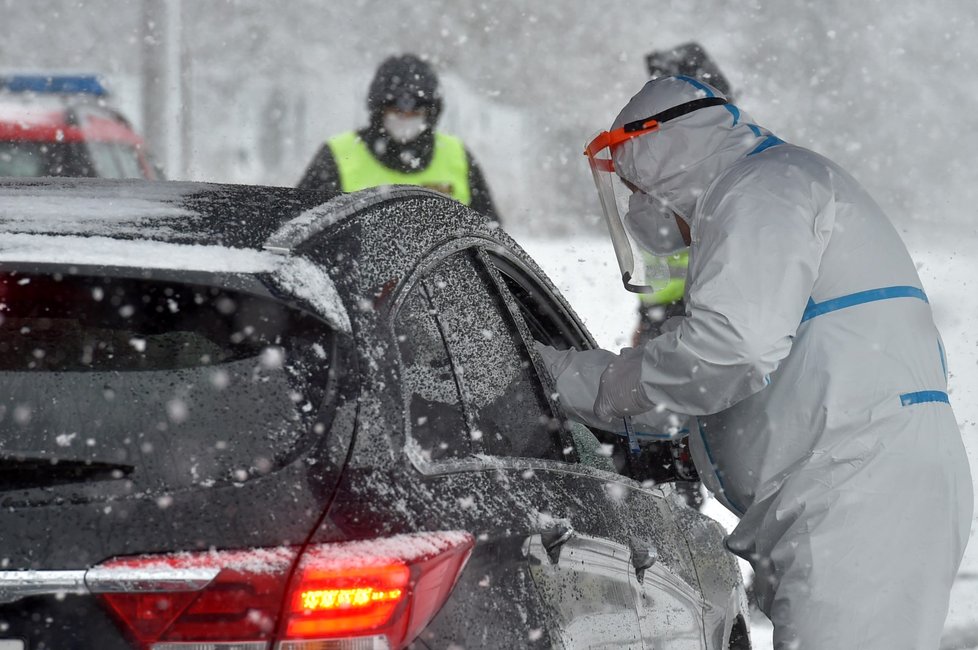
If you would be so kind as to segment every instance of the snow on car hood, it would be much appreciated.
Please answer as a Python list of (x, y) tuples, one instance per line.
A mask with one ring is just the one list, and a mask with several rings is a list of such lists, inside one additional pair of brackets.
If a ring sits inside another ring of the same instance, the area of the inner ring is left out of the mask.
[(142, 268), (221, 273), (269, 274), (275, 284), (287, 292), (308, 302), (318, 314), (335, 329), (350, 334), (352, 330), (349, 316), (333, 283), (324, 270), (304, 258), (280, 255), (269, 252), (210, 245), (195, 245), (135, 240), (122, 240), (103, 236), (39, 235), (20, 233), (7, 233), (0, 240), (0, 262), (25, 262)]

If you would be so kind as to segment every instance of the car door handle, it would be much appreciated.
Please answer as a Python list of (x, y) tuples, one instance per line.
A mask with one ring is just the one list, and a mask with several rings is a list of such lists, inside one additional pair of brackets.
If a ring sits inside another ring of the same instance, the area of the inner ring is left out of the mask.
[(558, 564), (561, 547), (574, 536), (575, 532), (572, 527), (568, 522), (561, 522), (541, 533), (541, 541), (546, 551), (549, 558), (553, 564)]
[(654, 565), (658, 560), (658, 552), (656, 546), (651, 541), (633, 538), (630, 546), (631, 556), (631, 561), (635, 571), (639, 583), (643, 583), (645, 571)]

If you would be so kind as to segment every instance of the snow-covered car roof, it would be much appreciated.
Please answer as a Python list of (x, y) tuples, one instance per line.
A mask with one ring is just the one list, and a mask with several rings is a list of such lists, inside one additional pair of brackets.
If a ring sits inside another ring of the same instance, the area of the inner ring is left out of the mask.
[[(534, 266), (528, 255), (492, 221), (446, 196), (414, 186), (384, 186), (350, 194), (305, 191), (292, 188), (179, 182), (67, 178), (0, 179), (0, 262), (54, 263), (136, 267), (224, 273), (266, 273), (286, 292), (303, 298), (336, 328), (347, 332), (363, 305), (385, 301), (399, 282), (413, 272), (414, 265), (437, 247), (472, 244), (508, 249), (526, 265)], [(353, 301), (349, 315), (343, 307), (340, 294)], [(330, 259), (329, 270), (309, 259)]]
[(350, 333), (350, 320), (327, 272), (304, 258), (271, 252), (262, 248), (271, 233), (330, 197), (278, 188), (133, 181), (69, 180), (0, 181), (0, 230), (6, 234), (0, 239), (0, 262), (14, 262), (160, 269), (217, 273), (267, 274), (278, 287), (307, 301), (333, 328)]
[(140, 239), (164, 242), (260, 249), (272, 233), (307, 210), (328, 200), (332, 195), (281, 188), (182, 182), (159, 183), (146, 181), (69, 178), (40, 178), (36, 179), (0, 179), (0, 230), (12, 233), (59, 235), (100, 236), (122, 239)]

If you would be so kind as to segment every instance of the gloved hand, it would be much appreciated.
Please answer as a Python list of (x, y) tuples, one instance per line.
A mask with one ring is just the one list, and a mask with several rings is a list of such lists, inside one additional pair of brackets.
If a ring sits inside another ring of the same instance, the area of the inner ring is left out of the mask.
[(603, 420), (611, 420), (618, 417), (631, 416), (647, 412), (655, 406), (646, 396), (641, 387), (641, 382), (644, 347), (626, 349), (611, 361), (600, 377), (599, 386), (594, 406), (594, 415)]
[[(603, 393), (607, 412), (617, 408), (619, 399), (611, 397), (618, 394), (618, 389), (621, 369), (636, 366), (640, 369), (642, 349), (627, 350), (620, 356), (603, 349), (560, 351), (536, 342), (534, 348), (543, 360), (552, 377), (561, 405), (568, 417), (587, 426), (606, 431), (624, 432), (623, 418), (617, 415), (600, 416), (594, 411)], [(641, 414), (632, 417), (633, 428), (644, 437), (652, 436), (658, 438), (680, 436), (685, 417), (648, 405)], [(625, 356), (631, 360), (624, 366), (618, 365)], [(625, 404), (629, 408), (637, 408), (637, 404)], [(618, 369), (608, 374), (613, 365)]]
[(593, 407), (601, 374), (615, 355), (608, 351), (599, 349), (580, 351), (572, 349), (560, 351), (538, 342), (533, 346), (542, 359), (551, 376), (562, 407), (570, 418), (576, 421), (605, 430), (617, 430), (621, 425), (599, 420), (594, 416)]

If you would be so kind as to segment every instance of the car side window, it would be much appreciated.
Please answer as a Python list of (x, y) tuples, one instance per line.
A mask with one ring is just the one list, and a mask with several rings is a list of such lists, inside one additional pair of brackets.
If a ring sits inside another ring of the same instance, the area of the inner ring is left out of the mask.
[(88, 150), (90, 155), (95, 169), (99, 177), (116, 179), (125, 178), (112, 151), (113, 147), (111, 143), (97, 142), (88, 142)]
[(474, 259), (472, 250), (464, 250), (450, 256), (428, 276), (427, 282), (438, 320), (459, 374), (459, 386), (468, 414), (472, 437), (481, 441), (487, 453), (496, 456), (510, 456), (564, 460), (566, 456), (560, 433), (560, 421), (555, 417), (518, 332), (486, 269)]
[(474, 451), (451, 361), (431, 305), (425, 283), (420, 281), (411, 291), (396, 317), (394, 330), (402, 362), (401, 371), (402, 386), (406, 399), (411, 439), (420, 447), (420, 453), (429, 461), (467, 457)]
[(114, 149), (115, 157), (122, 175), (125, 178), (142, 178), (144, 175), (140, 163), (137, 150), (133, 146), (123, 143), (117, 143), (113, 145)]
[(592, 347), (585, 332), (561, 311), (553, 299), (538, 281), (533, 279), (524, 271), (517, 267), (514, 263), (489, 252), (488, 259), (498, 272), (517, 306), (530, 334), (535, 340), (559, 349), (587, 349)]
[[(591, 347), (587, 334), (573, 319), (566, 315), (541, 282), (509, 260), (492, 253), (487, 253), (488, 260), (496, 270), (526, 326), (526, 333), (535, 340), (560, 349), (587, 349)], [(615, 435), (594, 431), (579, 423), (567, 421), (567, 427), (581, 463), (610, 472), (621, 472), (616, 462), (623, 462), (619, 453), (617, 461), (612, 457), (615, 445), (607, 443), (617, 441)]]

